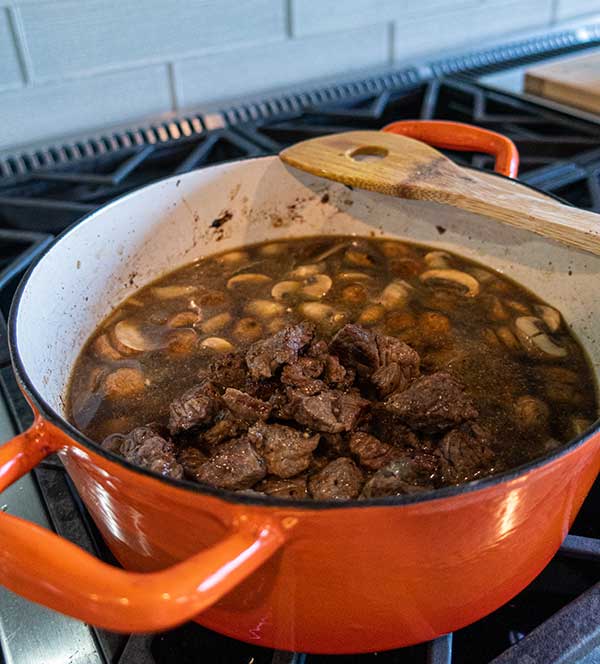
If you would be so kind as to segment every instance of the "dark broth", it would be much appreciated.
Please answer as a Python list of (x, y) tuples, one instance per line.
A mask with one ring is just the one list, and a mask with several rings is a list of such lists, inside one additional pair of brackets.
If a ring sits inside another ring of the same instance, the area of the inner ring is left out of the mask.
[[(68, 401), (70, 421), (87, 436), (98, 443), (113, 433), (125, 433), (149, 422), (167, 423), (170, 402), (198, 382), (198, 375), (219, 352), (245, 349), (253, 342), (299, 320), (314, 320), (322, 338), (328, 340), (344, 323), (357, 322), (362, 326), (403, 340), (420, 354), (423, 373), (446, 370), (459, 376), (480, 412), (478, 422), (491, 434), (496, 460), (486, 473), (493, 473), (527, 462), (572, 439), (596, 418), (597, 406), (593, 373), (584, 351), (556, 310), (510, 279), (458, 255), (397, 241), (344, 237), (318, 237), (259, 244), (202, 259), (166, 275), (128, 298), (104, 321), (84, 347), (74, 367)], [(547, 415), (542, 424), (537, 421), (540, 401)]]

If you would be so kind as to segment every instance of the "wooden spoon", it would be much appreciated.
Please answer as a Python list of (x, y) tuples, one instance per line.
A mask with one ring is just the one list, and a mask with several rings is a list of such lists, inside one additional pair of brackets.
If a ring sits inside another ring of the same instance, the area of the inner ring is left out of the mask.
[(435, 149), (422, 142), (400, 135), (375, 131), (352, 131), (315, 138), (298, 143), (282, 151), (279, 156), (285, 163), (312, 174), (359, 188), (408, 199), (435, 201), (490, 217), (508, 224), (595, 254), (600, 255), (600, 215), (564, 205), (548, 197), (542, 197), (510, 180), (480, 176), (477, 172), (461, 168)]

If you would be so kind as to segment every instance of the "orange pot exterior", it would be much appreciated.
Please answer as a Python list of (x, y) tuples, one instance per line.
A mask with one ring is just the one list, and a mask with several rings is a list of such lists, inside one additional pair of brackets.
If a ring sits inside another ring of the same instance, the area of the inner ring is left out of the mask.
[[(53, 449), (57, 449), (83, 500), (118, 561), (137, 574), (111, 568), (54, 535), (5, 514), (0, 517), (4, 584), (21, 594), (69, 614), (117, 631), (143, 631), (166, 628), (193, 616), (200, 624), (238, 639), (280, 649), (324, 653), (364, 652), (406, 646), (460, 628), (497, 608), (525, 587), (555, 554), (600, 468), (600, 434), (522, 475), (475, 490), (458, 490), (452, 496), (404, 504), (322, 508), (233, 502), (149, 476), (99, 454), (73, 440), (52, 424), (40, 423), (37, 431), (13, 446), (13, 463), (1, 448), (0, 475), (4, 486)], [(237, 563), (225, 563), (237, 554)], [(205, 593), (198, 604), (198, 589)]]

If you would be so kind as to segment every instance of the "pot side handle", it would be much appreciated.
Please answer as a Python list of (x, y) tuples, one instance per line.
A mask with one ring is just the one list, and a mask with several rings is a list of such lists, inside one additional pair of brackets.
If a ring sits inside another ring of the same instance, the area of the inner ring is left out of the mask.
[[(274, 524), (264, 522), (259, 524), (245, 517), (239, 518), (230, 535), (212, 547), (166, 569), (149, 573), (129, 572), (102, 562), (75, 545), (46, 529), (6, 513), (0, 513), (0, 583), (21, 596), (73, 617), (112, 631), (127, 632), (147, 632), (167, 629), (191, 619), (217, 601), (270, 558), (284, 543), (283, 535)], [(65, 444), (53, 445), (43, 419), (38, 416), (32, 427), (0, 447), (0, 492), (28, 472), (45, 457)]]
[(495, 171), (509, 177), (514, 178), (518, 175), (519, 161), (519, 155), (518, 150), (512, 140), (501, 134), (469, 124), (449, 121), (429, 120), (408, 120), (394, 122), (385, 126), (382, 131), (390, 133), (401, 134), (439, 148), (461, 151), (473, 151), (488, 154), (495, 157)]

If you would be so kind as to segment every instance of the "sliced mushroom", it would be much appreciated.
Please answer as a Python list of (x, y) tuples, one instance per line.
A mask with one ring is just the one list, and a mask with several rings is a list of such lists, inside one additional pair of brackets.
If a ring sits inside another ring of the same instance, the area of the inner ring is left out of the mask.
[(332, 280), (327, 274), (317, 274), (307, 278), (305, 281), (305, 285), (301, 288), (301, 294), (306, 298), (316, 300), (323, 298), (329, 291), (332, 285)]
[(316, 256), (312, 259), (315, 263), (320, 263), (348, 246), (348, 242), (344, 242), (333, 246), (327, 249), (320, 254)]
[(141, 370), (137, 368), (127, 367), (117, 369), (113, 372), (107, 375), (104, 381), (104, 388), (107, 398), (128, 398), (136, 396), (140, 394), (144, 391), (146, 384), (144, 376)]
[(305, 279), (309, 277), (320, 273), (324, 268), (324, 264), (308, 264), (306, 265), (302, 265), (295, 268), (290, 272), (290, 276), (296, 279)]
[(518, 427), (521, 431), (528, 432), (543, 431), (547, 429), (549, 420), (550, 412), (549, 408), (545, 402), (533, 396), (525, 395), (517, 399), (514, 406), (515, 414), (515, 421)]
[(277, 256), (283, 254), (287, 250), (288, 246), (287, 242), (276, 242), (263, 245), (259, 248), (259, 253), (264, 256), (271, 257)]
[(520, 316), (515, 321), (515, 328), (517, 336), (523, 347), (528, 353), (538, 357), (542, 357), (561, 358), (567, 356), (567, 350), (563, 347), (555, 343), (541, 328), (542, 322), (539, 318), (531, 316)]
[(260, 323), (253, 318), (248, 317), (238, 320), (233, 329), (233, 337), (240, 342), (250, 343), (256, 341), (262, 337), (262, 327)]
[(159, 335), (152, 335), (143, 333), (140, 324), (128, 319), (117, 322), (112, 331), (112, 340), (116, 348), (121, 352), (127, 354), (131, 354), (137, 352), (146, 352), (163, 347), (163, 342)]
[(92, 345), (92, 347), (94, 354), (98, 359), (106, 361), (117, 361), (122, 359), (122, 355), (117, 351), (111, 343), (107, 334), (105, 333), (95, 339)]
[(384, 289), (377, 300), (377, 302), (381, 304), (388, 310), (400, 308), (406, 304), (409, 298), (412, 287), (406, 282), (402, 280), (392, 280)]
[(151, 290), (152, 294), (158, 299), (165, 300), (189, 296), (193, 294), (197, 291), (196, 287), (188, 285), (174, 285), (168, 286), (153, 287)]
[(447, 316), (438, 312), (432, 311), (428, 311), (420, 314), (419, 319), (419, 327), (421, 334), (428, 344), (434, 347), (443, 346), (447, 340), (449, 334), (451, 330), (451, 323)]
[(143, 302), (135, 297), (131, 297), (125, 302), (125, 306), (132, 306), (136, 308), (140, 308), (145, 306)]
[(386, 331), (395, 334), (399, 333), (416, 326), (416, 320), (413, 313), (409, 311), (404, 310), (402, 311), (394, 312), (387, 316), (385, 323)]
[(336, 275), (337, 280), (350, 281), (358, 281), (358, 282), (371, 280), (374, 278), (370, 275), (365, 273), (352, 271), (348, 271), (346, 272), (342, 272)]
[(388, 258), (413, 257), (415, 254), (414, 250), (410, 247), (400, 242), (383, 242), (381, 245), (381, 250), (384, 255)]
[(252, 316), (264, 319), (270, 318), (284, 314), (285, 308), (282, 304), (269, 300), (257, 299), (249, 302), (245, 308), (245, 312)]
[(577, 437), (581, 435), (592, 425), (592, 421), (590, 419), (580, 416), (576, 416), (571, 419), (570, 424), (570, 433), (571, 437)]
[(264, 274), (254, 273), (241, 273), (230, 278), (227, 283), (227, 287), (229, 290), (248, 289), (253, 289), (264, 285), (272, 281), (272, 278)]
[(555, 309), (547, 305), (536, 305), (535, 310), (546, 325), (550, 332), (554, 333), (558, 331), (561, 325), (561, 314)]
[(505, 299), (504, 302), (506, 305), (518, 313), (522, 314), (526, 316), (530, 314), (531, 312), (529, 307), (523, 303), (518, 301), (509, 299)]
[(243, 251), (234, 251), (227, 253), (220, 256), (216, 259), (218, 262), (226, 266), (231, 267), (241, 264), (249, 260), (249, 256), (247, 252)]
[(192, 327), (200, 322), (202, 318), (198, 311), (182, 311), (172, 315), (167, 321), (166, 325), (171, 328)]
[(488, 345), (496, 348), (500, 346), (498, 337), (493, 329), (489, 328), (485, 328), (482, 333), (485, 341)]
[(300, 305), (299, 310), (302, 315), (311, 320), (329, 328), (334, 328), (345, 321), (345, 315), (329, 305), (317, 302), (308, 302)]
[(497, 336), (502, 342), (506, 347), (512, 350), (518, 350), (520, 347), (519, 341), (517, 339), (510, 329), (506, 326), (501, 326), (496, 331)]
[(375, 266), (375, 260), (371, 257), (367, 251), (355, 247), (351, 247), (345, 252), (344, 259), (346, 264), (359, 267), (370, 268)]
[(488, 308), (488, 319), (495, 321), (502, 321), (507, 320), (510, 316), (509, 312), (506, 309), (499, 298), (495, 295), (491, 295), (488, 299), (489, 303)]
[(494, 273), (484, 269), (477, 267), (469, 267), (468, 272), (476, 278), (479, 282), (484, 284), (490, 282), (495, 277)]
[(363, 325), (367, 326), (371, 326), (376, 324), (382, 320), (385, 315), (386, 311), (384, 306), (380, 304), (374, 304), (366, 307), (361, 313), (358, 318), (358, 322)]
[(169, 335), (167, 345), (168, 353), (173, 356), (177, 357), (190, 355), (196, 347), (198, 340), (197, 334), (194, 330), (187, 328), (180, 328), (175, 330)]
[(202, 332), (206, 334), (213, 334), (223, 329), (230, 324), (232, 317), (228, 312), (223, 312), (225, 313), (218, 314), (208, 319), (202, 323), (201, 328)]
[(350, 305), (358, 305), (366, 302), (368, 294), (366, 288), (360, 284), (352, 284), (345, 287), (342, 291), (341, 296), (343, 301)]
[(447, 252), (439, 251), (432, 251), (425, 254), (424, 259), (425, 262), (430, 269), (437, 268), (441, 269), (445, 269), (450, 268), (451, 264), (451, 256)]
[(300, 290), (301, 286), (301, 282), (290, 280), (285, 280), (275, 284), (271, 290), (271, 296), (277, 300), (285, 300), (290, 298)]
[(463, 290), (465, 295), (469, 297), (475, 297), (479, 292), (479, 282), (471, 275), (465, 272), (453, 269), (433, 269), (423, 272), (420, 276), (420, 280), (426, 283), (432, 281), (439, 281), (446, 282), (459, 287)]
[(208, 337), (201, 342), (201, 346), (208, 349), (212, 350), (216, 352), (223, 353), (232, 351), (234, 347), (230, 342), (225, 339), (218, 337)]

